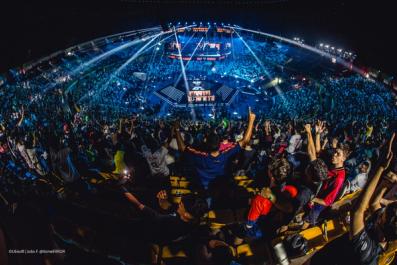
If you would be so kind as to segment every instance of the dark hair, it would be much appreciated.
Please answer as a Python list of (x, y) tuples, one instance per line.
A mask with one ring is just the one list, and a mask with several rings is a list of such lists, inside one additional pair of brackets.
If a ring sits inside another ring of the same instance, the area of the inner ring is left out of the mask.
[(222, 132), (221, 139), (222, 140), (230, 140), (232, 138), (230, 134), (228, 132), (224, 132), (223, 134)]
[(159, 149), (161, 146), (157, 139), (156, 139), (151, 136), (147, 136), (149, 137), (145, 137), (145, 142), (147, 146), (151, 151), (152, 153)]
[(369, 168), (370, 165), (368, 161), (364, 161), (362, 162), (360, 163), (368, 168)]
[(291, 167), (288, 161), (284, 158), (280, 158), (280, 159), (273, 160), (269, 165), (268, 168), (273, 176), (276, 180), (276, 181), (280, 181), (287, 177), (289, 174), (291, 170)]
[(309, 164), (307, 168), (307, 173), (311, 175), (314, 179), (316, 181), (321, 181), (327, 179), (328, 175), (328, 168), (324, 161), (321, 159), (316, 159)]
[(202, 198), (196, 195), (192, 194), (188, 194), (182, 197), (182, 202), (184, 206), (186, 211), (192, 215), (195, 220), (196, 221), (197, 221), (204, 216), (204, 214), (208, 212), (208, 206), (206, 201)]
[(390, 241), (397, 240), (397, 202), (395, 202), (388, 205), (385, 210), (386, 212), (386, 222), (384, 226), (384, 235), (387, 241)]
[(227, 246), (219, 246), (212, 249), (212, 259), (214, 263), (214, 264), (221, 265), (229, 265), (233, 259), (233, 255), (230, 248)]
[(351, 147), (347, 144), (338, 144), (337, 150), (338, 149), (342, 150), (343, 153), (346, 159), (347, 159), (350, 154)]
[(211, 133), (207, 136), (206, 141), (206, 143), (208, 152), (212, 152), (217, 151), (219, 150), (220, 142), (220, 137), (216, 134), (215, 133)]

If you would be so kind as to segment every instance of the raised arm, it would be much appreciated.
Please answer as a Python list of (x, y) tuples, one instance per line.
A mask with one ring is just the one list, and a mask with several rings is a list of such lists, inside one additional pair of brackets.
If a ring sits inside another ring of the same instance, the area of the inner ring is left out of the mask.
[(121, 134), (122, 130), (123, 123), (123, 119), (121, 117), (119, 121), (119, 126), (118, 133)]
[(383, 180), (380, 185), (377, 187), (375, 192), (371, 199), (370, 203), (370, 211), (373, 212), (381, 208), (381, 201), (384, 195), (389, 188), (389, 184), (387, 180)]
[(325, 126), (324, 122), (320, 121), (319, 120), (315, 126), (315, 134), (316, 132), (315, 139), (315, 148), (316, 154), (320, 153), (322, 149), (321, 147), (321, 143), (320, 139), (321, 133), (325, 130)]
[(266, 120), (264, 126), (265, 135), (269, 135), (271, 134), (271, 130), (270, 121), (268, 120)]
[(351, 227), (350, 231), (352, 236), (357, 235), (364, 227), (364, 213), (368, 206), (372, 196), (374, 193), (379, 180), (383, 173), (389, 166), (393, 156), (392, 150), (392, 145), (395, 137), (395, 133), (393, 133), (384, 156), (382, 156), (382, 160), (379, 166), (371, 180), (367, 184), (359, 198), (356, 205), (355, 209), (353, 209), (353, 213), (352, 218)]
[(249, 109), (248, 120), (248, 126), (245, 132), (243, 139), (240, 142), (239, 140), (239, 144), (241, 147), (245, 147), (248, 144), (251, 139), (252, 136), (253, 126), (256, 116), (253, 112), (252, 114), (250, 107)]
[(130, 202), (135, 205), (138, 209), (142, 210), (145, 206), (145, 205), (140, 202), (133, 194), (127, 191), (126, 192), (125, 190), (124, 195), (128, 200)]
[(21, 126), (22, 122), (23, 122), (25, 113), (24, 108), (22, 105), (21, 109), (22, 107), (21, 113), (21, 117), (17, 124), (17, 127)]
[(316, 154), (315, 144), (314, 143), (311, 130), (311, 126), (310, 124), (306, 124), (305, 126), (305, 130), (307, 134), (308, 142), (307, 151), (309, 155), (310, 161), (313, 161), (317, 159)]
[(37, 144), (37, 139), (35, 130), (32, 134), (33, 142), (33, 146), (34, 148)]
[(186, 147), (186, 146), (179, 131), (179, 123), (177, 122), (176, 121), (172, 129), (172, 132), (176, 139), (178, 147), (178, 149), (180, 152), (184, 152)]
[(328, 138), (325, 138), (321, 148), (321, 150), (325, 150), (326, 146), (328, 142)]

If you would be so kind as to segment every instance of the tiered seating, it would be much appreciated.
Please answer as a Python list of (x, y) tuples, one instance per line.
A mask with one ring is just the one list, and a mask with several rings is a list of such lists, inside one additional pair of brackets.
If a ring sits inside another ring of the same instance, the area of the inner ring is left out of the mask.
[(239, 186), (244, 187), (247, 192), (254, 194), (259, 192), (260, 191), (257, 187), (253, 187), (252, 185), (254, 182), (255, 181), (251, 179), (246, 176), (235, 176), (234, 179), (235, 183)]
[(180, 102), (182, 98), (185, 93), (179, 90), (172, 86), (169, 86), (161, 90), (161, 93), (173, 100), (175, 102)]
[[(273, 246), (280, 242), (282, 242), (288, 235), (292, 235), (298, 233), (304, 238), (308, 241), (308, 251), (304, 257), (307, 257), (319, 250), (325, 246), (332, 241), (340, 237), (349, 231), (348, 212), (353, 201), (357, 198), (360, 193), (360, 191), (348, 194), (343, 197), (338, 201), (333, 204), (330, 210), (337, 213), (335, 218), (324, 219), (319, 225), (300, 231), (287, 231), (286, 233), (272, 241)], [(303, 258), (299, 257), (291, 260), (293, 263), (300, 264), (302, 259)], [(385, 260), (390, 259), (393, 253), (390, 253), (384, 257)]]
[(217, 90), (216, 94), (221, 96), (223, 101), (225, 101), (234, 90), (234, 89), (231, 88), (227, 86), (223, 85), (222, 87)]
[[(294, 264), (298, 264), (299, 260), (305, 259), (332, 241), (348, 232), (349, 226), (343, 213), (347, 213), (346, 209), (358, 196), (360, 192), (356, 192), (344, 196), (330, 208), (334, 211), (339, 211), (338, 218), (328, 219), (324, 220), (320, 225), (301, 231), (290, 231), (272, 241), (271, 245), (275, 245), (284, 240), (287, 235), (299, 233), (304, 238), (308, 241), (308, 251), (305, 257), (295, 258), (290, 261)], [(229, 225), (244, 222), (247, 209), (238, 209), (238, 210), (224, 209), (220, 210), (216, 209), (208, 212), (204, 221), (214, 232)], [(179, 264), (186, 264), (190, 262), (189, 254), (183, 250), (183, 242), (161, 246), (155, 244), (153, 248), (156, 257), (168, 265)], [(175, 176), (170, 176), (171, 192), (171, 201), (174, 203), (179, 203), (181, 199), (182, 195), (194, 192), (190, 188), (190, 182), (185, 177)], [(231, 246), (232, 253), (238, 261), (245, 261), (257, 258), (257, 242), (252, 242)], [(253, 186), (253, 180), (246, 176), (235, 176), (234, 180), (237, 185), (244, 188), (248, 192), (254, 194), (260, 190)], [(379, 264), (386, 265), (390, 264), (394, 258), (396, 246), (389, 246), (388, 250), (381, 256)], [(98, 178), (91, 178), (90, 183), (96, 184), (115, 179), (117, 176), (113, 174), (105, 173), (100, 172)], [(262, 251), (268, 251), (260, 257), (272, 259), (268, 245), (261, 246)]]
[[(239, 209), (235, 210), (227, 209), (222, 209), (218, 210), (212, 210), (207, 213), (205, 220), (206, 223), (208, 223), (210, 228), (215, 231), (231, 224), (240, 223), (245, 220), (246, 213), (247, 209)], [(188, 254), (184, 252), (181, 248), (178, 248), (171, 244), (171, 245), (160, 246), (156, 245), (154, 247), (157, 257), (167, 264), (177, 264), (182, 260), (186, 261), (189, 259)], [(184, 177), (172, 176), (170, 177), (171, 189), (171, 201), (175, 203), (179, 202), (182, 194), (186, 194), (192, 192), (189, 188), (190, 182)], [(246, 243), (231, 247), (232, 252), (236, 259), (245, 259), (254, 257), (254, 252), (251, 245)], [(254, 181), (245, 176), (236, 176), (234, 179), (238, 185), (244, 187), (250, 192), (254, 192), (256, 190), (248, 186)]]

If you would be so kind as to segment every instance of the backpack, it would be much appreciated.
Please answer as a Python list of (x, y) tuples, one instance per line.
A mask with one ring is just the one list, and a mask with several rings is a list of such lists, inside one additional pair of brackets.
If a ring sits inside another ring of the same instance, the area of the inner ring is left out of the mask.
[(304, 237), (299, 234), (295, 234), (289, 236), (284, 239), (284, 245), (289, 258), (294, 258), (306, 255), (308, 251), (308, 241)]

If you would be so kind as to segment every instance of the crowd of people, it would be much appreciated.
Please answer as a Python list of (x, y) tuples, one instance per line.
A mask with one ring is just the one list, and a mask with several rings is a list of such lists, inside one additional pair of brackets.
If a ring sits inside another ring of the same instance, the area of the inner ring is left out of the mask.
[[(116, 188), (125, 200), (134, 206), (135, 217), (146, 222), (128, 229), (129, 233), (143, 234), (142, 242), (169, 244), (175, 241), (188, 241), (191, 262), (201, 264), (231, 264), (233, 257), (229, 251), (229, 246), (234, 243), (221, 236), (224, 231), (216, 235), (201, 221), (210, 209), (224, 209), (237, 207), (232, 202), (247, 209), (246, 221), (238, 223), (230, 231), (234, 238), (263, 240), (268, 241), (289, 229), (289, 224), (295, 221), (297, 215), (303, 215), (300, 230), (317, 225), (322, 213), (344, 194), (360, 190), (364, 191), (358, 213), (351, 210), (354, 253), (366, 264), (367, 260), (376, 258), (380, 251), (377, 246), (395, 238), (394, 194), (385, 196), (395, 184), (395, 169), (391, 145), (387, 158), (383, 157), (381, 148), (387, 146), (395, 126), (390, 122), (376, 123), (356, 121), (335, 123), (330, 121), (319, 121), (305, 124), (303, 120), (286, 120), (281, 123), (268, 120), (258, 122), (254, 113), (249, 110), (247, 120), (178, 121), (162, 120), (135, 115), (117, 120), (96, 120), (97, 115), (82, 117), (81, 108), (61, 92), (56, 92), (53, 98), (58, 98), (58, 105), (49, 113), (39, 114), (33, 104), (28, 107), (21, 106), (19, 112), (9, 112), (9, 118), (1, 125), (1, 159), (4, 172), (12, 172), (2, 175), (2, 197), (15, 199), (15, 207), (26, 198), (18, 189), (12, 188), (16, 183), (11, 178), (51, 181), (51, 174), (59, 178), (67, 190), (76, 192), (78, 197), (102, 195), (92, 193), (96, 188), (89, 180), (102, 172), (112, 173), (117, 178)], [(363, 231), (364, 210), (384, 170), (381, 194), (375, 193), (376, 203), (385, 203), (378, 208), (383, 219), (377, 223), (383, 232), (383, 239)], [(176, 206), (169, 200), (171, 196), (169, 182), (169, 176), (185, 176), (190, 183), (191, 194), (184, 196)], [(258, 193), (245, 196), (231, 182), (235, 175), (246, 175), (254, 180)], [(371, 244), (371, 255), (359, 249), (362, 244)], [(139, 197), (133, 190), (140, 186), (144, 191)], [(198, 245), (190, 245), (198, 239)], [(69, 200), (68, 194), (63, 200)]]
[[(180, 61), (169, 59), (161, 50), (136, 61), (114, 75), (121, 65), (108, 58), (66, 87), (61, 87), (64, 81), (50, 89), (40, 90), (51, 74), (7, 84), (0, 91), (1, 114), (0, 119), (0, 177), (1, 213), (5, 218), (0, 220), (0, 264), (77, 264), (71, 260), (72, 253), (19, 256), (4, 252), (4, 246), (10, 249), (35, 248), (54, 249), (60, 245), (61, 231), (78, 225), (78, 238), (99, 256), (111, 256), (115, 250), (121, 256), (130, 258), (129, 263), (158, 264), (167, 263), (161, 260), (161, 247), (172, 246), (186, 253), (186, 264), (215, 265), (252, 264), (234, 255), (232, 248), (247, 242), (260, 242), (269, 246), (272, 240), (292, 231), (300, 231), (316, 226), (328, 217), (331, 207), (348, 193), (359, 193), (355, 203), (348, 209), (350, 237), (342, 237), (314, 255), (310, 264), (375, 264), (380, 256), (397, 238), (397, 167), (395, 135), (397, 113), (393, 94), (381, 85), (358, 75), (342, 78), (326, 76), (299, 89), (292, 89), (273, 97), (270, 111), (264, 111), (263, 101), (259, 99), (247, 111), (242, 109), (251, 104), (238, 102), (233, 111), (238, 109), (239, 115), (230, 114), (230, 108), (208, 118), (193, 119), (191, 110), (171, 110), (166, 117), (160, 117), (162, 106), (149, 106), (147, 95), (160, 83), (174, 81), (180, 77)], [(234, 59), (227, 63), (208, 64), (193, 62), (187, 66), (188, 73), (199, 71), (215, 78), (224, 73), (250, 81), (259, 78), (265, 67), (274, 76), (271, 65), (260, 66), (241, 41), (232, 47)], [(243, 209), (243, 217), (217, 229), (210, 225), (209, 211)], [(266, 50), (266, 60), (278, 65), (287, 59), (279, 46), (269, 44), (255, 48), (260, 51)], [(172, 177), (184, 178), (189, 186), (182, 195), (171, 186)], [(242, 175), (250, 180), (252, 191), (244, 190), (233, 181)], [(273, 255), (257, 254), (262, 261), (271, 262)], [(111, 249), (110, 245), (119, 246), (119, 250)], [(146, 77), (134, 74), (143, 71)]]

